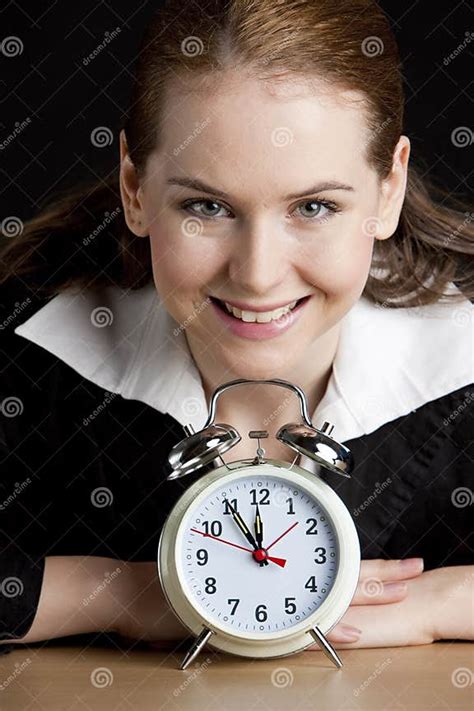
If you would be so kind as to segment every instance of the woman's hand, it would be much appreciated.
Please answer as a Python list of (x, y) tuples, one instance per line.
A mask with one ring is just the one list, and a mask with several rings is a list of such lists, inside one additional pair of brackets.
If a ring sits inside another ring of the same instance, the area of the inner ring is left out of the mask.
[(120, 613), (115, 618), (109, 629), (110, 632), (115, 632), (125, 638), (159, 643), (165, 646), (174, 641), (182, 640), (190, 634), (181, 624), (169, 606), (164, 595), (158, 576), (156, 562), (120, 562), (124, 570), (119, 595), (119, 603)]
[[(457, 599), (462, 606), (462, 598), (468, 591), (463, 589), (462, 580), (466, 581), (469, 566), (435, 569), (423, 573), (423, 560), (414, 558), (401, 561), (375, 560), (362, 562), (358, 586), (350, 607), (336, 627), (329, 633), (328, 638), (337, 648), (397, 646), (428, 644), (436, 639), (445, 638), (442, 626), (448, 629), (446, 619), (454, 618)], [(464, 625), (465, 638), (469, 638), (468, 623)], [(315, 644), (311, 649), (319, 648)]]

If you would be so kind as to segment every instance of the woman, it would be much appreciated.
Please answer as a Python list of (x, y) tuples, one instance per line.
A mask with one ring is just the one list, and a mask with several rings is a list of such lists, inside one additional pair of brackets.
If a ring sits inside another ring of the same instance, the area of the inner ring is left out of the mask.
[[(473, 388), (470, 324), (473, 293), (472, 226), (462, 211), (436, 203), (410, 163), (410, 141), (403, 133), (403, 92), (396, 44), (385, 15), (367, 0), (333, 2), (207, 1), (197, 17), (194, 4), (170, 1), (149, 24), (136, 66), (130, 109), (120, 136), (120, 175), (63, 198), (24, 227), (23, 235), (2, 249), (5, 300), (2, 355), (3, 468), (1, 637), (4, 642), (30, 642), (82, 632), (106, 631), (153, 642), (182, 639), (187, 634), (165, 605), (156, 574), (156, 544), (166, 515), (189, 481), (166, 482), (169, 449), (183, 437), (183, 424), (203, 427), (211, 395), (219, 384), (237, 378), (284, 378), (304, 389), (316, 427), (326, 419), (335, 424), (334, 436), (351, 449), (357, 466), (351, 480), (341, 482), (321, 471), (350, 508), (359, 532), (363, 557), (360, 581), (350, 609), (328, 637), (338, 647), (410, 645), (452, 638), (472, 639), (472, 531), (467, 504), (472, 496), (472, 449), (468, 450)], [(258, 384), (231, 390), (219, 399), (216, 421), (231, 422), (244, 436), (225, 460), (254, 456), (256, 446), (244, 434), (251, 429), (276, 429), (300, 418), (298, 401), (279, 388)], [(292, 461), (292, 453), (270, 437), (265, 443), (267, 456)]]

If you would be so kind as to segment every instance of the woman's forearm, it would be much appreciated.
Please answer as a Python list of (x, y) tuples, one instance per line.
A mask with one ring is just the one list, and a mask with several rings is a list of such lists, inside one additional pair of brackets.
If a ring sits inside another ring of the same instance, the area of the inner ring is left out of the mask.
[(113, 630), (122, 610), (121, 598), (122, 582), (121, 577), (125, 568), (121, 561), (105, 557), (79, 556), (46, 556), (43, 581), (36, 614), (28, 633), (21, 638), (1, 640), (0, 644), (13, 643), (27, 643), (76, 634)]
[(455, 639), (474, 640), (474, 565), (467, 566), (455, 566), (440, 568), (436, 570), (439, 580), (439, 586), (436, 593), (438, 599), (434, 606), (436, 617), (435, 621), (436, 639)]

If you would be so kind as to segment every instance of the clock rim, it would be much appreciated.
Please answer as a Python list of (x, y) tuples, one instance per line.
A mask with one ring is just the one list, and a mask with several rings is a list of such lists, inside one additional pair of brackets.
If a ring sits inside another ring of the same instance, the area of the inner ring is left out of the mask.
[[(245, 459), (228, 463), (208, 472), (195, 482), (183, 493), (169, 513), (161, 532), (158, 547), (157, 564), (160, 583), (169, 605), (182, 624), (194, 635), (199, 635), (205, 627), (214, 631), (207, 643), (211, 647), (242, 656), (261, 657), (280, 657), (292, 654), (314, 644), (314, 639), (308, 631), (316, 625), (325, 635), (337, 624), (349, 606), (357, 585), (360, 569), (360, 544), (354, 522), (345, 504), (335, 491), (317, 475), (311, 473), (297, 465), (289, 465), (281, 460), (267, 459), (261, 464), (253, 465), (253, 460)], [(338, 539), (339, 555), (339, 567), (332, 587), (323, 603), (306, 619), (286, 630), (269, 633), (244, 633), (232, 634), (228, 629), (207, 619), (189, 596), (183, 590), (176, 564), (175, 553), (178, 543), (178, 551), (185, 519), (190, 507), (211, 494), (224, 483), (230, 483), (255, 467), (255, 473), (268, 466), (277, 471), (260, 471), (258, 476), (273, 476), (290, 481), (307, 491), (319, 501), (327, 513)]]

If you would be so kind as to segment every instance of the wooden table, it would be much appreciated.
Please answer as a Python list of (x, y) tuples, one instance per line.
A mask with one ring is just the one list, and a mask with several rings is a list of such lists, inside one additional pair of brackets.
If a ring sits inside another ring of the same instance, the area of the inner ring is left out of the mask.
[(183, 652), (150, 649), (143, 645), (130, 649), (117, 647), (115, 642), (88, 642), (82, 637), (65, 639), (23, 646), (13, 646), (11, 652), (0, 656), (0, 711), (86, 711), (98, 709), (102, 711), (158, 710), (243, 711), (262, 709), (266, 711), (305, 711), (310, 708), (319, 711), (405, 709), (420, 711), (474, 709), (474, 645), (468, 643), (446, 642), (414, 647), (352, 650), (340, 650), (345, 666), (337, 671), (320, 651), (309, 651), (271, 661), (237, 658), (213, 651), (208, 647), (184, 672), (176, 668)]

